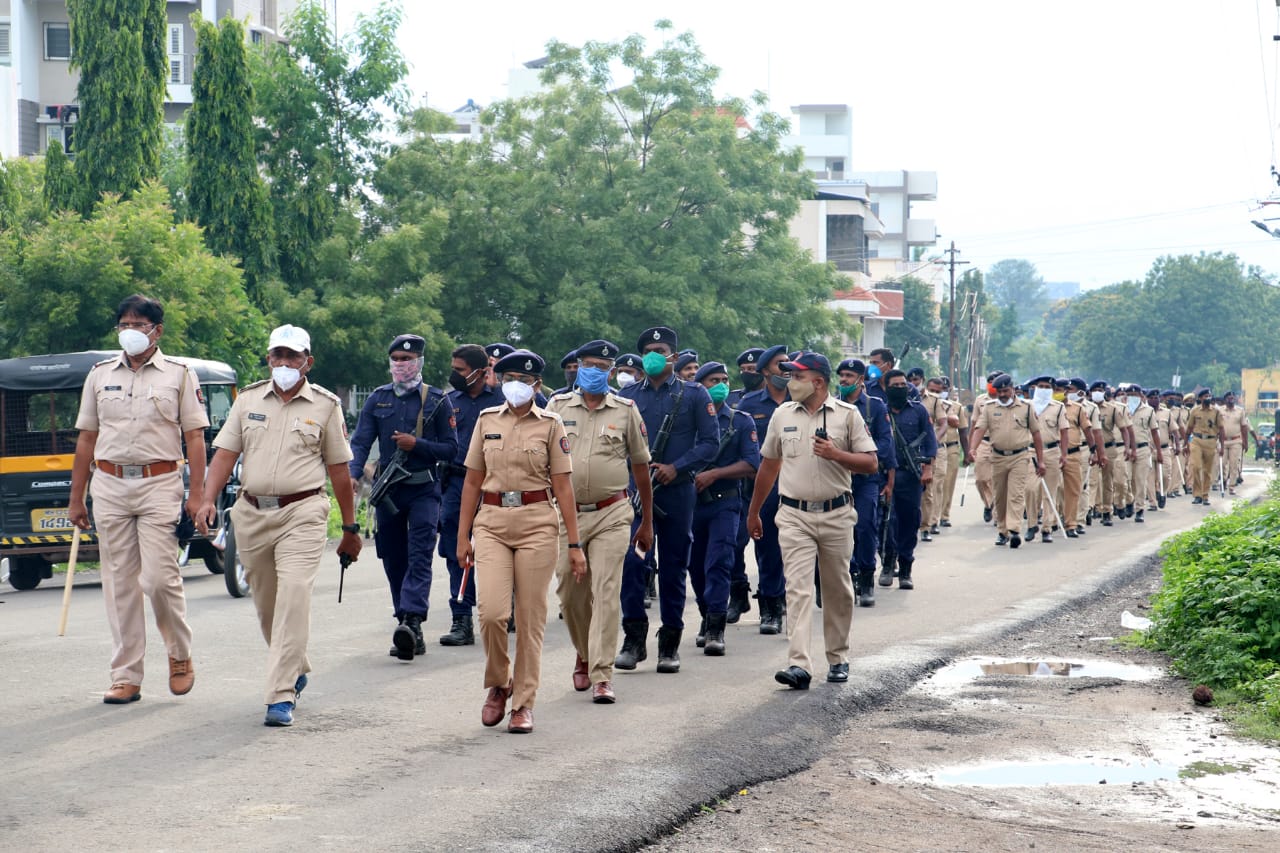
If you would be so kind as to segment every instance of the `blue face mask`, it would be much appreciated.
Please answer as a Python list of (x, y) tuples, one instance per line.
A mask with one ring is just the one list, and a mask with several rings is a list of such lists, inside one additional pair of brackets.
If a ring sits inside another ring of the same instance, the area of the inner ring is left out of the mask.
[(609, 371), (595, 367), (581, 366), (576, 377), (576, 383), (584, 392), (594, 394), (605, 394), (608, 390), (608, 383)]
[(869, 364), (866, 369), (866, 380), (869, 382), (873, 382), (877, 381), (881, 378), (882, 373), (879, 367), (873, 364)]

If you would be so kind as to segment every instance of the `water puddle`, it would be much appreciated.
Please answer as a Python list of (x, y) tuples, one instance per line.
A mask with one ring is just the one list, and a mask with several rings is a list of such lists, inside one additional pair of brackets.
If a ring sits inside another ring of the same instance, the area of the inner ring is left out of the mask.
[(1010, 660), (986, 658), (973, 658), (958, 661), (935, 672), (931, 680), (935, 685), (952, 686), (969, 682), (983, 677), (1002, 676), (1019, 676), (1037, 678), (1113, 678), (1128, 681), (1143, 681), (1156, 679), (1163, 674), (1158, 668), (1102, 660), (1058, 661), (1045, 659), (1035, 660)]
[(929, 774), (929, 780), (938, 785), (957, 786), (1011, 787), (1063, 785), (1131, 784), (1177, 779), (1179, 770), (1177, 765), (1154, 762), (1135, 762), (1111, 763), (1080, 761), (1061, 762), (1014, 762), (961, 766), (937, 770)]

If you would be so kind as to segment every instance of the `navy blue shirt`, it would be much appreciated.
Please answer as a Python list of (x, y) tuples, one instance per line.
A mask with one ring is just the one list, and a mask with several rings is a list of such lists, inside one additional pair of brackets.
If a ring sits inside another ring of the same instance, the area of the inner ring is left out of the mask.
[(459, 445), (457, 452), (450, 462), (457, 465), (463, 465), (470, 445), (472, 435), (480, 412), (487, 408), (501, 405), (506, 401), (499, 388), (485, 386), (477, 396), (473, 398), (466, 391), (452, 390), (448, 393), (448, 404), (455, 422)]
[[(889, 411), (890, 422), (895, 425), (904, 442), (911, 445), (920, 435), (925, 436), (914, 452), (918, 464), (933, 460), (937, 453), (937, 444), (936, 435), (928, 412), (920, 402), (909, 399), (906, 410), (896, 413)], [(899, 473), (910, 472), (910, 466), (905, 458), (898, 458)]]
[(376, 436), (381, 460), (389, 460), (398, 448), (391, 435), (395, 432), (415, 434), (420, 411), (423, 418), (422, 436), (417, 438), (414, 449), (408, 453), (405, 466), (410, 472), (433, 468), (438, 461), (450, 461), (461, 451), (452, 412), (445, 393), (440, 389), (430, 386), (424, 403), (420, 387), (403, 396), (395, 395), (392, 383), (378, 387), (367, 399), (349, 443), (354, 457), (348, 466), (354, 480), (360, 477)]
[(896, 452), (886, 405), (878, 398), (861, 392), (855, 401), (851, 402), (859, 411), (866, 423), (877, 448), (877, 454), (882, 470), (897, 468)]
[[(671, 433), (661, 458), (654, 458), (654, 462), (672, 464), (680, 475), (696, 473), (712, 461), (719, 444), (719, 429), (714, 405), (705, 387), (698, 383), (686, 381), (678, 415), (674, 420)], [(618, 396), (634, 401), (645, 424), (651, 445), (656, 442), (665, 416), (674, 409), (676, 399), (680, 392), (680, 381), (673, 373), (660, 385), (655, 388), (649, 379), (634, 384), (618, 392)]]
[(731, 425), (736, 431), (732, 439), (721, 452), (711, 467), (718, 468), (728, 467), (739, 461), (746, 461), (754, 469), (758, 470), (760, 462), (758, 439), (752, 417), (727, 405), (721, 405), (717, 418), (722, 440)]
[[(774, 401), (767, 388), (763, 387), (743, 395), (738, 409), (751, 417), (757, 433), (759, 444), (763, 444), (767, 435), (768, 427), (772, 416), (780, 404)], [(782, 402), (790, 401), (790, 394), (786, 393)]]

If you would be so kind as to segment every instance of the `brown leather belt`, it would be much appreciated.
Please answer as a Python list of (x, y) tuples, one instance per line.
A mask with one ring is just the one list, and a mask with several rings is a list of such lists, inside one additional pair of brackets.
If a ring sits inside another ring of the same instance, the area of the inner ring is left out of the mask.
[(177, 470), (179, 464), (174, 461), (163, 461), (140, 464), (119, 464), (103, 460), (96, 460), (97, 469), (116, 477), (126, 479), (135, 479), (144, 478), (171, 473)]
[(577, 504), (577, 512), (593, 512), (602, 510), (623, 500), (627, 499), (628, 495), (625, 489), (620, 491), (602, 501), (592, 504)]
[(535, 503), (549, 501), (550, 497), (546, 489), (532, 491), (482, 492), (482, 501), (485, 505), (507, 507), (517, 507)]
[(256, 508), (263, 509), (271, 509), (282, 508), (296, 502), (324, 493), (324, 487), (314, 489), (287, 495), (275, 496), (256, 496), (241, 490), (239, 494), (245, 501)]

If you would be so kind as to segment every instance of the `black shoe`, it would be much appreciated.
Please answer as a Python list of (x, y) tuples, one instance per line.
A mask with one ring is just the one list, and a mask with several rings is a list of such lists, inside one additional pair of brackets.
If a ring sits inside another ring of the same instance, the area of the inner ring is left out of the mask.
[(992, 508), (988, 506), (984, 508), (983, 517), (984, 523), (991, 523), (993, 517)]
[(701, 617), (699, 630), (695, 636), (695, 646), (698, 648), (704, 648), (706, 643), (706, 638), (708, 626), (708, 621), (705, 615)]
[(1133, 517), (1135, 510), (1133, 502), (1125, 505), (1124, 512), (1124, 518), (1128, 519), (1129, 518)]
[(1076, 534), (1080, 536), (1086, 535), (1086, 530), (1081, 526), (1077, 526), (1075, 530)]
[(925, 528), (920, 531), (920, 541), (925, 542), (932, 542), (932, 536), (928, 528)]
[(646, 639), (648, 624), (648, 619), (642, 620), (623, 620), (622, 625), (624, 636), (622, 647), (615, 659), (614, 664), (615, 668), (623, 670), (634, 670), (639, 662), (644, 661), (647, 657)]
[(1010, 541), (1009, 537), (1002, 533), (998, 535), (998, 537), (994, 544), (997, 546), (1003, 546), (1008, 545)]
[(422, 631), (422, 623), (426, 616), (421, 617), (415, 617), (413, 622), (409, 624), (414, 633), (415, 641), (414, 649), (415, 655), (425, 655), (426, 651), (425, 640)]
[(1198, 496), (1193, 498), (1192, 505), (1198, 505), (1204, 503), (1204, 499)]
[(875, 571), (874, 566), (866, 569), (861, 569), (855, 579), (858, 605), (862, 607), (873, 607), (875, 603)]
[(739, 621), (741, 614), (747, 613), (751, 611), (749, 581), (731, 581), (730, 588), (730, 596), (726, 618), (727, 624), (735, 624)]
[(1029, 541), (1033, 539), (1039, 531), (1039, 525), (1033, 525), (1028, 528), (1027, 533), (1027, 538)]
[(680, 669), (680, 660), (678, 652), (678, 647), (682, 633), (682, 628), (663, 626), (657, 631), (658, 649), (658, 663), (656, 669), (658, 673), (678, 673)]
[(707, 626), (704, 650), (704, 654), (710, 656), (723, 656), (725, 652), (725, 643), (724, 638), (726, 619), (726, 613), (710, 613), (706, 620)]
[(1144, 510), (1137, 510), (1134, 515), (1134, 519), (1135, 523), (1144, 523)]
[(900, 590), (913, 590), (913, 583), (911, 575), (913, 562), (899, 557), (898, 562), (898, 586)]
[(887, 564), (882, 566), (877, 582), (880, 587), (888, 587), (892, 586), (893, 579), (895, 572), (892, 564)]
[(774, 674), (775, 681), (796, 690), (805, 690), (809, 689), (811, 678), (809, 673), (797, 666), (791, 666)]
[(939, 526), (948, 528), (952, 526), (948, 519), (942, 519)]
[[(1044, 543), (1052, 543), (1053, 541), (1051, 537), (1050, 532), (1046, 530), (1041, 533), (1041, 541)], [(1030, 535), (1028, 538), (1031, 539)]]
[(1022, 543), (1022, 539), (1018, 533), (1012, 533), (1009, 538), (1009, 548), (1014, 549), (1019, 548)]
[(1202, 505), (1207, 507), (1211, 505), (1209, 500), (1210, 499), (1206, 498), (1202, 500)]
[(513, 614), (508, 620), (507, 629), (508, 633), (512, 634), (516, 633), (516, 620)]
[(760, 612), (759, 633), (765, 635), (776, 635), (782, 633), (783, 601), (780, 597), (769, 597), (761, 596), (758, 601)]
[(1087, 512), (1085, 521), (1086, 525), (1091, 526), (1096, 513), (1091, 509)]
[(454, 614), (451, 629), (447, 634), (440, 636), (439, 643), (445, 646), (455, 646), (474, 645), (475, 641), (473, 623), (471, 613), (465, 614)]
[(831, 664), (826, 680), (831, 683), (844, 683), (848, 681), (849, 675), (849, 663)]
[(1102, 526), (1113, 526), (1110, 512), (1104, 512), (1102, 516), (1101, 522)]
[(415, 654), (416, 637), (409, 620), (416, 620), (420, 623), (420, 617), (407, 615), (402, 623), (397, 626), (393, 634), (393, 644), (396, 650), (398, 659), (404, 661), (412, 661)]
[(1167, 496), (1164, 494), (1157, 494), (1157, 498), (1156, 502), (1157, 508), (1162, 510), (1165, 509), (1167, 501)]
[(940, 530), (939, 525), (935, 524), (936, 525), (931, 525), (930, 530), (931, 535), (939, 535), (941, 531)]

